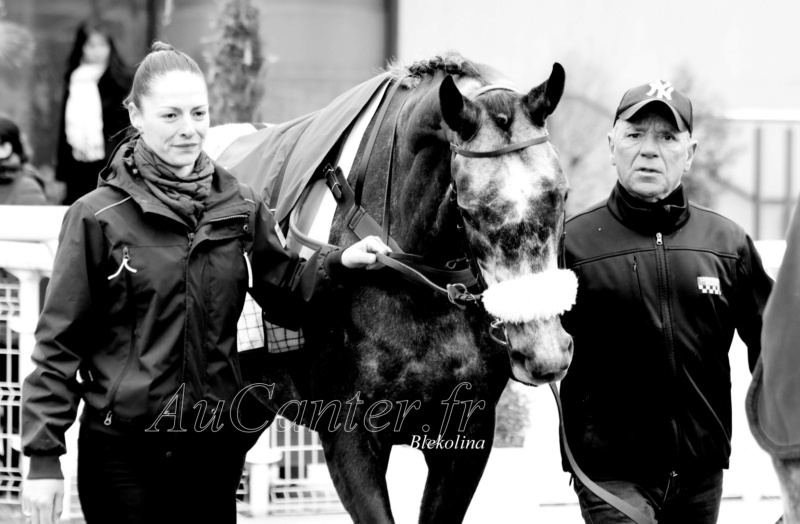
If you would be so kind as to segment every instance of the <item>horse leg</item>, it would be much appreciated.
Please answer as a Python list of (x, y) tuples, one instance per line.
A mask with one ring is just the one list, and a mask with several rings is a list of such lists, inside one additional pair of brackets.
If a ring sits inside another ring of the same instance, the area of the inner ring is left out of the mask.
[(419, 522), (421, 524), (460, 524), (463, 520), (483, 473), (491, 451), (492, 437), (491, 432), (484, 441), (485, 449), (435, 450), (423, 450), (429, 470), (422, 501)]
[(782, 493), (784, 513), (783, 524), (800, 524), (800, 460), (792, 459), (781, 459), (773, 457), (772, 461), (777, 474)]
[(328, 467), (338, 494), (345, 508), (353, 519), (354, 524), (393, 524), (394, 520), (391, 511), (385, 475), (388, 467), (391, 444), (380, 442), (374, 435), (357, 431), (350, 432), (340, 431), (335, 433), (320, 434)]

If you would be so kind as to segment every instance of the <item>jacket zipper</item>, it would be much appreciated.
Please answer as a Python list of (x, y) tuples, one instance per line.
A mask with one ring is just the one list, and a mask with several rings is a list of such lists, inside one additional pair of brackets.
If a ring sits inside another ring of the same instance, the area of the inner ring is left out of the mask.
[[(108, 408), (103, 424), (108, 427), (112, 424), (113, 414), (117, 392), (124, 378), (128, 372), (133, 362), (136, 352), (136, 313), (133, 298), (133, 290), (132, 286), (131, 275), (136, 270), (132, 270), (125, 273), (127, 292), (127, 300), (131, 319), (130, 340), (130, 344), (128, 356), (125, 366), (109, 392), (109, 401)], [(129, 248), (126, 245), (123, 249), (123, 265), (127, 265), (126, 262), (130, 260)]]
[[(196, 234), (203, 226), (213, 223), (240, 218), (248, 218), (249, 214), (236, 214), (216, 218), (198, 224), (193, 231), (187, 232), (187, 253), (184, 262), (184, 279), (185, 285), (188, 290), (189, 280), (189, 268), (191, 253), (193, 247)], [(186, 339), (184, 336), (184, 343), (183, 354), (180, 378), (180, 383), (185, 383), (186, 371), (186, 361), (188, 353), (186, 349)], [(184, 329), (186, 329), (188, 322), (188, 306), (187, 302), (189, 293), (186, 293), (184, 299), (187, 313), (185, 318)], [(245, 233), (249, 226), (245, 224)], [(248, 263), (248, 270), (250, 268)]]
[(197, 233), (201, 227), (205, 226), (205, 225), (222, 221), (239, 218), (248, 218), (249, 215), (245, 214), (239, 214), (235, 215), (231, 215), (222, 217), (215, 218), (203, 223), (199, 223), (194, 232)]
[[(656, 255), (659, 272), (659, 293), (667, 354), (667, 358), (672, 385), (677, 382), (677, 370), (676, 357), (674, 347), (674, 336), (672, 323), (670, 320), (672, 317), (668, 291), (669, 283), (669, 271), (667, 265), (666, 249), (664, 243), (662, 234), (658, 232), (655, 237), (656, 245)], [(670, 419), (670, 424), (672, 431), (676, 457), (678, 452), (679, 442), (679, 431), (677, 422), (674, 416), (674, 408), (670, 405), (671, 410)]]

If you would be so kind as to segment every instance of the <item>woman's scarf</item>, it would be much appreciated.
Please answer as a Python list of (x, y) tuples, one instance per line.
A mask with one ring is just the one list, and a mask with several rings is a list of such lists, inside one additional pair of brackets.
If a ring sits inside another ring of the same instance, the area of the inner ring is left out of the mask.
[(202, 151), (196, 161), (192, 173), (185, 177), (180, 177), (154, 153), (140, 136), (136, 141), (133, 154), (134, 165), (133, 174), (141, 177), (147, 187), (155, 197), (183, 219), (191, 228), (196, 228), (200, 218), (203, 214), (205, 200), (209, 194), (214, 166), (207, 154)]
[(65, 128), (66, 140), (72, 148), (73, 156), (76, 160), (83, 162), (92, 162), (102, 160), (105, 156), (105, 140), (103, 132), (103, 118), (102, 103), (98, 87), (98, 83), (107, 68), (104, 64), (82, 64), (73, 71), (70, 77), (69, 92), (65, 108)]

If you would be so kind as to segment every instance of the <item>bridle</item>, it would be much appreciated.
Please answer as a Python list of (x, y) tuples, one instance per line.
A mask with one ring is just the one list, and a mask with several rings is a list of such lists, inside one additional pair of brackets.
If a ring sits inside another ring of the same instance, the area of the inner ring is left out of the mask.
[[(377, 114), (360, 162), (354, 173), (355, 187), (351, 187), (341, 169), (328, 166), (324, 169), (326, 182), (343, 214), (345, 224), (360, 238), (377, 234), (393, 251), (387, 255), (378, 254), (377, 258), (380, 263), (398, 272), (405, 279), (425, 287), (448, 299), (452, 304), (461, 309), (477, 306), (485, 310), (482, 301), (482, 294), (488, 288), (467, 237), (466, 224), (471, 222), (469, 215), (458, 205), (456, 185), (451, 173), (449, 195), (450, 203), (458, 209), (460, 218), (456, 227), (461, 231), (464, 257), (450, 262), (443, 269), (431, 267), (424, 263), (422, 256), (403, 252), (390, 235), (391, 220), (390, 212), (392, 169), (399, 116), (407, 98), (401, 98), (403, 78), (399, 78), (389, 88)], [(391, 118), (392, 138), (388, 150), (389, 166), (386, 179), (382, 222), (380, 226), (361, 205), (361, 198), (368, 165), (384, 118)], [(549, 134), (529, 140), (508, 145), (492, 151), (470, 151), (453, 144), (449, 145), (454, 159), (456, 155), (470, 157), (495, 157), (549, 141)], [(497, 317), (490, 323), (489, 334), (494, 341), (510, 348), (504, 322)], [(472, 95), (473, 99), (489, 91), (504, 90), (519, 93), (519, 91), (507, 85), (496, 84), (484, 86)], [(387, 117), (388, 108), (397, 95), (397, 110), (391, 117)], [(462, 260), (466, 260), (467, 269), (454, 269)], [(298, 238), (303, 242), (303, 235), (293, 229)]]
[[(544, 143), (549, 141), (549, 134), (545, 129), (545, 134), (525, 141), (514, 143), (490, 151), (471, 151), (450, 142), (450, 149), (452, 153), (451, 164), (457, 155), (469, 158), (492, 158)], [(450, 193), (450, 201), (458, 209), (462, 222), (457, 226), (462, 232), (464, 248), (470, 267), (475, 274), (482, 292), (487, 287), (480, 268), (474, 255), (465, 230), (465, 223), (471, 223), (471, 219), (464, 209), (457, 202), (457, 188), (451, 172)], [(469, 294), (465, 288), (456, 284), (448, 286), (448, 299), (457, 306), (460, 300), (471, 304), (477, 304), (482, 294)], [(504, 321), (498, 318), (494, 318), (490, 325), (489, 332), (490, 338), (497, 343), (507, 347), (510, 352), (511, 347)], [(507, 85), (497, 84), (490, 84), (481, 88), (472, 95), (472, 100), (485, 93), (499, 90), (520, 93), (516, 88)], [(559, 267), (563, 268), (563, 247), (564, 223), (565, 215), (562, 215), (562, 238), (560, 244)]]

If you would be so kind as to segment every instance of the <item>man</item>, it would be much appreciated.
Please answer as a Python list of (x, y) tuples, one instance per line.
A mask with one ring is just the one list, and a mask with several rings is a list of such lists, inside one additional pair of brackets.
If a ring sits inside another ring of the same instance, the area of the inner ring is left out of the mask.
[[(578, 464), (593, 481), (657, 523), (716, 523), (722, 492), (722, 471), (729, 464), (731, 430), (730, 370), (728, 354), (735, 329), (747, 346), (751, 371), (759, 355), (763, 309), (772, 286), (749, 236), (735, 222), (687, 201), (680, 179), (690, 169), (698, 143), (692, 136), (692, 105), (687, 97), (668, 83), (657, 81), (628, 90), (621, 100), (608, 141), (618, 180), (608, 200), (569, 219), (566, 228), (567, 263), (580, 279), (576, 306), (562, 321), (575, 340), (574, 360), (561, 388), (567, 440)], [(586, 523), (629, 523), (634, 521), (600, 499), (576, 479), (574, 485)]]

